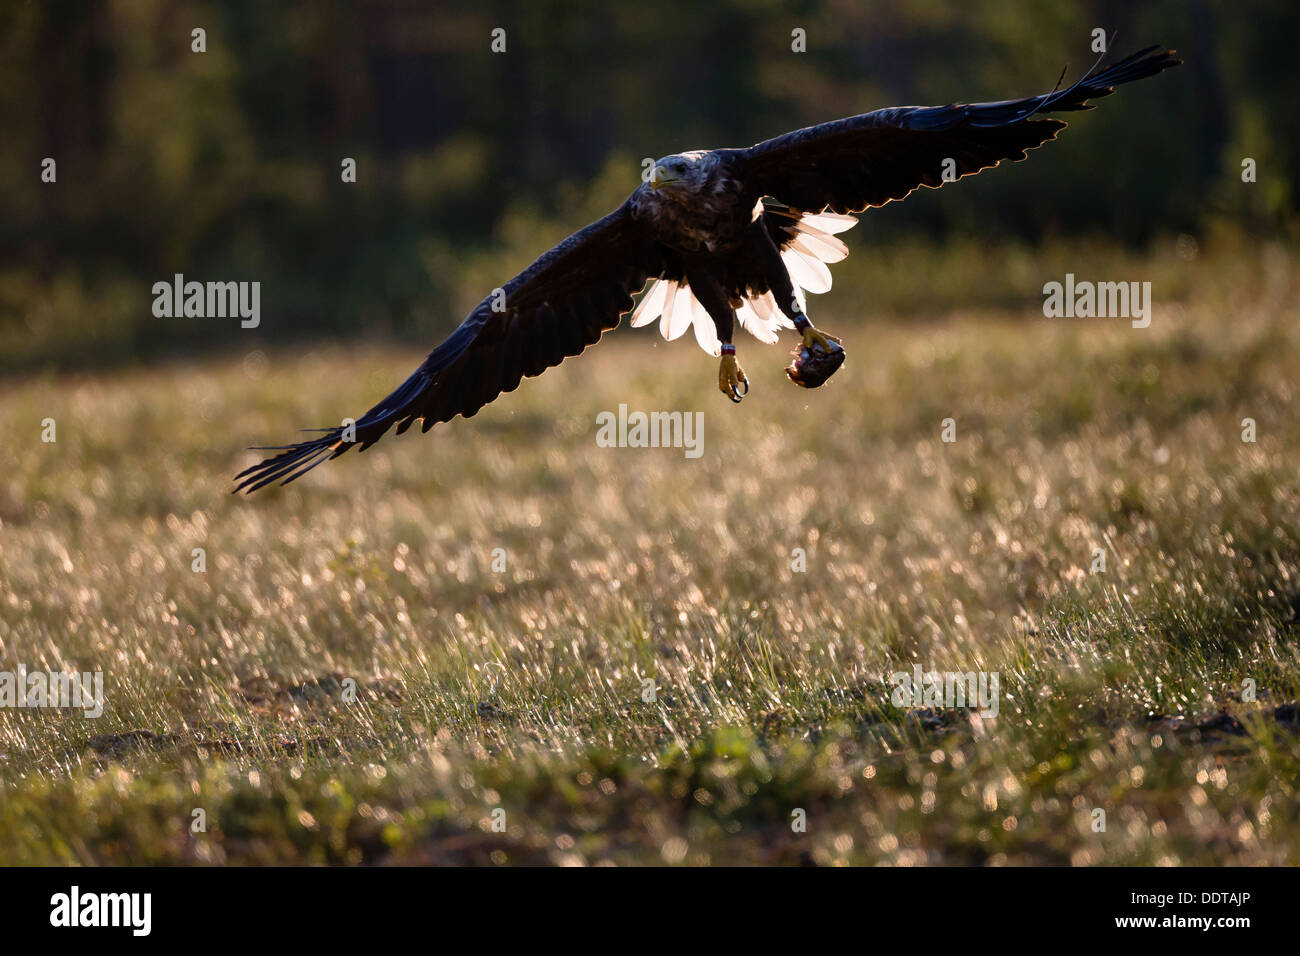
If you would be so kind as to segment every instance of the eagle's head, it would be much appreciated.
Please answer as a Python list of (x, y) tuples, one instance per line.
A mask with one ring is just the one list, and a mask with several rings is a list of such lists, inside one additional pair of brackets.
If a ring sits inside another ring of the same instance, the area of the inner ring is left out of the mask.
[(712, 164), (705, 162), (708, 152), (697, 150), (663, 157), (657, 161), (650, 177), (646, 184), (651, 191), (668, 199), (697, 192), (706, 184)]

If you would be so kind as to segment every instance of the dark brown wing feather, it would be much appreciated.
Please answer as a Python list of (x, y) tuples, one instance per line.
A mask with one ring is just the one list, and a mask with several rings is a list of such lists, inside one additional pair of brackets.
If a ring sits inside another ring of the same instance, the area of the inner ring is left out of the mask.
[(738, 152), (739, 167), (752, 196), (771, 196), (799, 210), (820, 211), (828, 207), (839, 213), (859, 212), (904, 197), (919, 186), (943, 186), (944, 160), (954, 159), (956, 177), (972, 174), (1006, 160), (1022, 160), (1028, 151), (1055, 137), (1066, 124), (1060, 120), (1031, 118), (1043, 113), (1091, 109), (1087, 102), (1110, 94), (1116, 85), (1151, 76), (1179, 63), (1171, 52), (1149, 47), (1099, 72), (1094, 69), (1069, 89), (1020, 100), (936, 107), (903, 107), (880, 110), (791, 132)]
[(662, 249), (632, 218), (626, 202), (622, 207), (564, 240), (504, 286), (504, 311), (493, 311), (494, 296), (487, 297), (399, 388), (355, 421), (355, 441), (346, 443), (342, 426), (321, 430), (321, 437), (293, 445), (264, 448), (281, 452), (238, 474), (236, 490), (251, 492), (277, 480), (287, 484), (325, 460), (337, 457), (355, 446), (365, 450), (396, 424), (399, 435), (420, 419), (424, 431), (459, 414), (468, 418), (503, 392), (513, 391), (524, 376), (535, 376), (584, 350), (617, 324), (649, 277), (661, 276), (665, 268)]

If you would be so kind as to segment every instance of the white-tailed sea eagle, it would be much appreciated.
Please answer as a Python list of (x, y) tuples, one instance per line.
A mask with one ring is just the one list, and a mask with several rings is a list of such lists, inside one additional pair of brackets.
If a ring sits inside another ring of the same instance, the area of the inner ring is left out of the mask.
[(733, 334), (736, 321), (762, 342), (776, 343), (780, 329), (796, 329), (803, 338), (789, 377), (806, 388), (820, 385), (844, 360), (839, 340), (816, 329), (807, 317), (803, 292), (825, 293), (832, 285), (828, 265), (847, 256), (847, 248), (835, 235), (857, 223), (852, 214), (902, 198), (921, 185), (934, 188), (1008, 160), (1018, 161), (1067, 126), (1045, 114), (1091, 108), (1086, 101), (1109, 95), (1117, 85), (1151, 76), (1179, 63), (1170, 52), (1151, 46), (1103, 70), (1095, 67), (1070, 88), (1030, 98), (978, 104), (884, 109), (791, 132), (748, 148), (685, 152), (658, 160), (649, 176), (618, 209), (563, 241), (483, 301), (402, 385), (348, 427), (323, 428), (320, 437), (292, 445), (263, 448), (279, 452), (239, 474), (237, 490), (253, 491), (277, 480), (287, 483), (355, 446), (364, 451), (396, 424), (399, 435), (419, 420), (424, 431), (459, 414), (468, 418), (505, 391), (579, 353), (617, 325), (650, 279), (654, 283), (637, 306), (630, 325), (642, 326), (658, 318), (662, 335), (673, 340), (692, 328), (702, 349), (721, 358), (719, 388), (736, 403), (749, 383), (736, 358)]

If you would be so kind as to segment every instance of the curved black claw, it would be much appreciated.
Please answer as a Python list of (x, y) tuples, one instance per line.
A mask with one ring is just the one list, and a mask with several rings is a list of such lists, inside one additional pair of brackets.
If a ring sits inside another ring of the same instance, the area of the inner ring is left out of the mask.
[[(740, 403), (743, 396), (748, 394), (749, 386), (748, 379), (743, 370), (735, 360), (734, 354), (725, 354), (720, 365), (718, 382), (720, 391), (736, 404)], [(740, 391), (742, 385), (745, 391)]]

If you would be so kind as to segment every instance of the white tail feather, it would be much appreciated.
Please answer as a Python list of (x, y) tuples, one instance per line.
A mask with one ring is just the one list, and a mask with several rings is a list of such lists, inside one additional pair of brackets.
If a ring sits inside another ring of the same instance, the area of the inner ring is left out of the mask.
[(761, 341), (768, 344), (772, 344), (778, 341), (777, 324), (769, 319), (765, 319), (758, 316), (752, 305), (753, 300), (751, 299), (740, 306), (736, 311), (736, 316), (742, 328)]
[(671, 308), (665, 311), (661, 324), (661, 330), (667, 340), (672, 341), (678, 338), (686, 332), (692, 321), (695, 312), (692, 306), (694, 298), (687, 284), (681, 284), (676, 286), (676, 291), (671, 304)]
[(757, 315), (765, 322), (777, 328), (793, 329), (795, 324), (781, 312), (773, 294), (769, 291), (760, 296), (750, 296), (749, 304)]
[(636, 308), (630, 321), (631, 328), (641, 327), (652, 322), (661, 315), (667, 298), (668, 283), (660, 280), (655, 280), (650, 290), (645, 294)]
[(692, 297), (693, 304), (692, 309), (693, 319), (692, 324), (697, 342), (706, 353), (715, 357), (721, 355), (721, 344), (717, 334), (716, 327), (712, 319), (699, 301)]
[(660, 333), (667, 340), (668, 332), (672, 312), (676, 301), (677, 283), (672, 280), (668, 280), (664, 282), (666, 288), (664, 305), (660, 315)]

